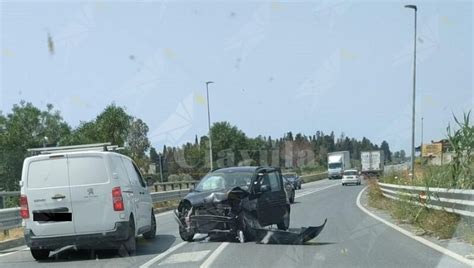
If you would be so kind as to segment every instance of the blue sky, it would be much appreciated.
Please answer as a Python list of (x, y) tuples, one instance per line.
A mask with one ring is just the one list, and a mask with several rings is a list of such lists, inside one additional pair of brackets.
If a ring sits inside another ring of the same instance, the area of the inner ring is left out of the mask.
[[(395, 149), (408, 149), (410, 144), (412, 77), (413, 11), (403, 8), (404, 2), (361, 1), (237, 2), (196, 1), (191, 3), (168, 1), (148, 1), (141, 3), (101, 1), (97, 2), (77, 2), (1, 1), (1, 64), (0, 109), (5, 113), (22, 99), (41, 107), (51, 102), (72, 126), (95, 117), (108, 104), (113, 102), (127, 108), (128, 112), (143, 119), (149, 125), (151, 142), (160, 149), (163, 144), (180, 144), (207, 133), (207, 115), (205, 95), (205, 81), (216, 81), (210, 87), (211, 121), (230, 121), (250, 136), (263, 135), (277, 137), (288, 131), (299, 132), (310, 135), (319, 130), (361, 138), (365, 136), (379, 144), (385, 139)], [(473, 108), (473, 2), (413, 1), (418, 7), (417, 144), (420, 140), (420, 117), (425, 117), (424, 142), (443, 137), (448, 123), (452, 122), (452, 114), (459, 114)], [(54, 42), (54, 54), (49, 53), (47, 40), (48, 32)]]

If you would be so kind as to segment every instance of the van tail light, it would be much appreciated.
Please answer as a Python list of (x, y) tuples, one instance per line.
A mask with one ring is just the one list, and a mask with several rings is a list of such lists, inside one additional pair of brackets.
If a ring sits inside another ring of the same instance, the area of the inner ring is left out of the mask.
[(29, 217), (29, 212), (27, 196), (25, 195), (21, 195), (20, 198), (20, 216), (24, 219), (28, 219)]
[(114, 211), (122, 211), (124, 210), (124, 206), (122, 194), (121, 189), (120, 187), (114, 187), (112, 190), (113, 205)]

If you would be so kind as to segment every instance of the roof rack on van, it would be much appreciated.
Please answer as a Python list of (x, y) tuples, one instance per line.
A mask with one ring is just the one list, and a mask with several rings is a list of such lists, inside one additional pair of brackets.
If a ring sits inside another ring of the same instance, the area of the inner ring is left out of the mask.
[(36, 148), (27, 149), (28, 152), (44, 154), (59, 153), (65, 152), (86, 151), (114, 151), (119, 150), (124, 148), (116, 145), (112, 145), (110, 144), (112, 143), (108, 142), (106, 143), (87, 144), (83, 145), (63, 146), (54, 147)]

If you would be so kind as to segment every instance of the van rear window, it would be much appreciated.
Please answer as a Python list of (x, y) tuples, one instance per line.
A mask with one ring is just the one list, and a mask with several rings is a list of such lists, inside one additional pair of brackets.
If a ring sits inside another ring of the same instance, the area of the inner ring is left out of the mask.
[(102, 157), (86, 156), (88, 157), (72, 157), (68, 158), (69, 173), (70, 183), (71, 186), (76, 185), (103, 183), (108, 181), (108, 177), (105, 165), (106, 163)]
[(29, 164), (27, 182), (29, 188), (59, 187), (68, 186), (68, 180), (67, 161), (66, 157), (61, 159), (48, 159), (44, 160), (34, 161)]

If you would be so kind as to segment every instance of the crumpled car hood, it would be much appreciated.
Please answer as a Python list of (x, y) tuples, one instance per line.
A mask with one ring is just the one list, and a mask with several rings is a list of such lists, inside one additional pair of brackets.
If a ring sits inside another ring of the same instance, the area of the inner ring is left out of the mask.
[(220, 191), (218, 191), (210, 192), (212, 191), (200, 192), (192, 192), (186, 195), (185, 198), (187, 200), (191, 203), (192, 206), (197, 206), (202, 204), (211, 203), (221, 202), (228, 199), (228, 189)]
[(234, 187), (232, 188), (224, 189), (217, 191), (211, 191), (199, 192), (195, 191), (190, 193), (186, 195), (184, 199), (188, 200), (192, 206), (197, 206), (205, 204), (218, 203), (229, 199), (238, 198), (236, 197), (242, 198), (250, 194), (245, 190), (240, 187)]

